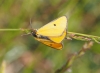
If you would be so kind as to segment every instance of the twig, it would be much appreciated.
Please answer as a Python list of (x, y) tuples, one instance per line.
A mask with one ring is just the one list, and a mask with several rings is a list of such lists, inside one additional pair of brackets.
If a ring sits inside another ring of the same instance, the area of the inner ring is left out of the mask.
[(76, 54), (77, 53), (72, 54), (72, 55), (68, 60), (65, 65), (60, 68), (62, 69), (58, 69), (55, 73), (63, 73), (69, 69), (75, 59), (83, 55), (86, 51), (90, 49), (93, 44), (93, 42), (88, 42), (90, 43), (85, 43), (80, 51)]

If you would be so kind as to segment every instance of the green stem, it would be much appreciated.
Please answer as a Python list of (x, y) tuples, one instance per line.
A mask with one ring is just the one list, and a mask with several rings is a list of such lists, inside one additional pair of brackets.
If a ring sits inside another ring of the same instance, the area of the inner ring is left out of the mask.
[(21, 29), (0, 29), (1, 32), (10, 31), (28, 31), (30, 29), (25, 29), (19, 28)]
[[(66, 32), (69, 34), (73, 34), (83, 36), (95, 38), (100, 38), (100, 37), (96, 36), (83, 34), (79, 33), (71, 32)], [(0, 29), (0, 31), (25, 31), (30, 29), (25, 29), (19, 28), (21, 29)]]
[(98, 36), (96, 36), (84, 34), (72, 32), (66, 32), (68, 33), (68, 37), (78, 40), (85, 41), (94, 41), (99, 44), (100, 44), (100, 37)]
[(56, 70), (56, 72), (54, 73), (64, 73), (70, 68), (72, 64), (75, 60), (77, 58), (83, 56), (81, 55), (85, 55), (83, 54), (93, 46), (93, 42), (87, 42), (89, 43), (85, 43), (80, 51), (76, 53), (72, 54), (72, 56), (70, 56), (70, 57), (67, 61), (60, 69)]
[[(100, 37), (96, 36), (83, 34), (79, 33), (71, 32), (67, 32), (69, 36), (68, 37), (78, 40), (85, 41), (91, 41), (92, 40), (100, 44)], [(27, 33), (29, 33), (29, 29), (25, 29), (19, 28), (21, 29), (0, 29), (1, 32), (8, 31), (23, 31)], [(73, 35), (74, 35), (74, 36), (73, 37)]]
[(0, 29), (0, 31), (21, 31), (21, 29)]
[(84, 34), (72, 32), (66, 32), (69, 34), (73, 34), (83, 36), (94, 38), (100, 38), (100, 37), (91, 35)]

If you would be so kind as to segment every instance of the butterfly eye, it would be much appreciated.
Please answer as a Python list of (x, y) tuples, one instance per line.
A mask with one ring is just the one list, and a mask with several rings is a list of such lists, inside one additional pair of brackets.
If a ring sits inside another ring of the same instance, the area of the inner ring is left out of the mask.
[(56, 24), (53, 25), (56, 26)]

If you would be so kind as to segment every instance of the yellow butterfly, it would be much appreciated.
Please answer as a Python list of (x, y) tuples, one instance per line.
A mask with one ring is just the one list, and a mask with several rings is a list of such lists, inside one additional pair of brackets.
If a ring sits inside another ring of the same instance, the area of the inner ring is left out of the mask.
[(59, 18), (55, 20), (54, 20), (51, 22), (45, 25), (39, 29), (37, 30), (31, 29), (31, 33), (35, 39), (44, 44), (53, 48), (57, 49), (61, 49), (63, 47), (62, 43), (61, 43), (64, 38), (65, 38), (66, 34), (67, 24), (67, 20), (66, 16), (63, 16)]

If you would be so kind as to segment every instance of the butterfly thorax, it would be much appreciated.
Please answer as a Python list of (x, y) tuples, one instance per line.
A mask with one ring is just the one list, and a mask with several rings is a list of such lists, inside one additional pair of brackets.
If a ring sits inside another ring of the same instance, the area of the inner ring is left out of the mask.
[(42, 39), (49, 40), (51, 40), (47, 37), (42, 35), (37, 34), (37, 29), (33, 29), (35, 30), (31, 30), (31, 35), (32, 33), (33, 37)]

